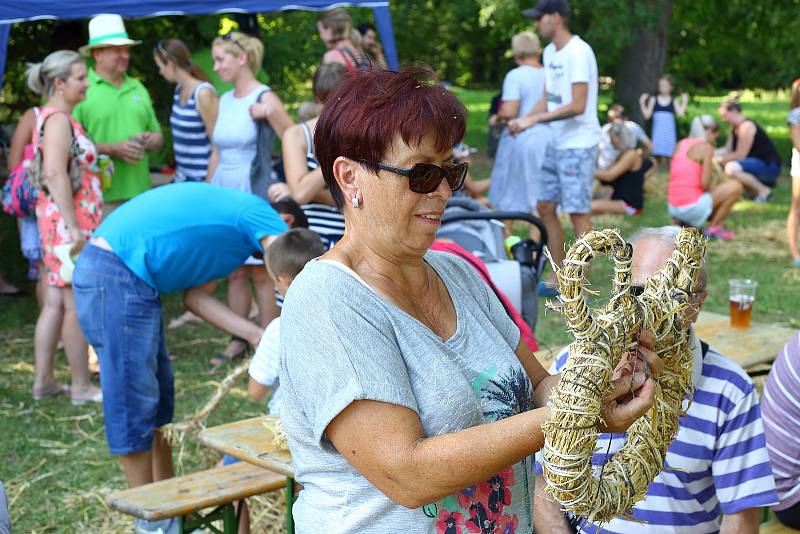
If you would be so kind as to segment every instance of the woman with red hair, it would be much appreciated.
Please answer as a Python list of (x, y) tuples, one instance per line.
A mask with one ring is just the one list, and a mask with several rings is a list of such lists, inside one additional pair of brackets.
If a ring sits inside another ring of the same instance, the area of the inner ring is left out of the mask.
[[(548, 418), (547, 398), (557, 378), (542, 368), (493, 292), (466, 262), (448, 253), (429, 251), (449, 197), (464, 184), (467, 164), (453, 164), (453, 148), (465, 135), (466, 110), (453, 94), (435, 85), (432, 70), (420, 66), (395, 73), (376, 69), (345, 78), (330, 96), (315, 128), (314, 145), (325, 182), (345, 218), (345, 236), (325, 255), (307, 264), (286, 295), (281, 322), (281, 387), (284, 392), (282, 418), (292, 452), (296, 478), (304, 486), (292, 510), (297, 532), (381, 533), (390, 532), (418, 533), (471, 531), (532, 532), (530, 458), (543, 444), (542, 424)], [(653, 404), (653, 383), (639, 372), (616, 383), (619, 395), (628, 394), (631, 383), (642, 392), (627, 402), (608, 401), (603, 416), (610, 428), (624, 430)], [(659, 366), (657, 357), (645, 348), (647, 362)]]

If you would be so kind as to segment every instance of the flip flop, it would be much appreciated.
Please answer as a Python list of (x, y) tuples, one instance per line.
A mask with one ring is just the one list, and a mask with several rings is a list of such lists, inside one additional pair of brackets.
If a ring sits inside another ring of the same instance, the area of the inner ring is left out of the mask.
[(795, 267), (800, 267), (800, 258), (798, 258), (793, 260), (792, 265)]
[(46, 390), (37, 392), (34, 387), (33, 394), (33, 400), (38, 401), (45, 400), (51, 398), (64, 394), (69, 394), (71, 388), (67, 385), (58, 383)]
[(236, 341), (244, 343), (245, 346), (243, 350), (233, 356), (228, 356), (221, 351), (214, 355), (209, 361), (209, 364), (213, 370), (228, 362), (230, 362), (244, 358), (250, 349), (250, 344), (243, 338), (236, 336), (231, 336), (230, 342)]

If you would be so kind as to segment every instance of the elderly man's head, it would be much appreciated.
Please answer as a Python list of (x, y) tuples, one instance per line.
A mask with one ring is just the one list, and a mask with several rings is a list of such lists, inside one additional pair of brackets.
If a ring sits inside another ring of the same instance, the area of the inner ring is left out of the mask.
[[(681, 229), (675, 225), (656, 228), (643, 228), (631, 235), (628, 240), (633, 245), (632, 284), (636, 286), (643, 286), (651, 276), (663, 267), (674, 251), (675, 243)], [(696, 287), (691, 288), (690, 305), (686, 311), (688, 321), (694, 323), (707, 295), (707, 288), (708, 276), (705, 261), (702, 268)]]

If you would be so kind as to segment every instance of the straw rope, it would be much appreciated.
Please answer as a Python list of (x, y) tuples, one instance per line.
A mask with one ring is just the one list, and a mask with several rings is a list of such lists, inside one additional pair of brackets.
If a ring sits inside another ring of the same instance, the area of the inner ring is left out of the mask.
[[(565, 509), (589, 521), (604, 523), (616, 516), (627, 514), (636, 502), (644, 498), (649, 484), (662, 469), (667, 448), (677, 434), (679, 417), (685, 413), (682, 403), (691, 391), (691, 354), (688, 349), (687, 330), (682, 311), (698, 278), (706, 243), (699, 230), (683, 229), (677, 239), (675, 251), (664, 267), (648, 280), (643, 295), (635, 298), (630, 291), (632, 247), (614, 230), (593, 231), (572, 245), (557, 276), (563, 307), (559, 308), (576, 340), (570, 346), (568, 359), (559, 383), (554, 389), (549, 403), (551, 414), (544, 426), (543, 473), (547, 486), (546, 491)], [(634, 346), (637, 334), (643, 330), (653, 331), (655, 352), (664, 360), (665, 368), (655, 380), (655, 402), (653, 408), (629, 428), (624, 446), (596, 474), (591, 462), (596, 447), (604, 396), (612, 389), (611, 377), (622, 357)], [(614, 263), (612, 298), (603, 310), (590, 310), (584, 296), (587, 284), (583, 275), (597, 253), (608, 255)]]

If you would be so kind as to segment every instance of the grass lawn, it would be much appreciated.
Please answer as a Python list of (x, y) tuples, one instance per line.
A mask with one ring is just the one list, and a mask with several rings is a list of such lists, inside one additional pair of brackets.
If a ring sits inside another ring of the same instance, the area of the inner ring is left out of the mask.
[[(97, 406), (72, 407), (65, 397), (35, 403), (30, 395), (33, 373), (33, 334), (37, 311), (33, 297), (0, 299), (0, 419), (4, 435), (0, 441), (0, 476), (10, 493), (12, 519), (17, 532), (130, 532), (130, 519), (105, 509), (102, 496), (110, 490), (126, 487), (122, 471), (106, 450), (101, 407)], [(790, 269), (783, 225), (789, 205), (789, 182), (785, 175), (780, 180), (772, 203), (760, 206), (746, 200), (737, 205), (729, 221), (738, 238), (732, 243), (709, 243), (710, 286), (706, 309), (727, 314), (727, 279), (738, 277), (752, 277), (760, 282), (753, 320), (779, 322), (799, 328), (800, 269)], [(176, 377), (176, 422), (200, 408), (213, 393), (216, 385), (232, 367), (210, 371), (206, 361), (225, 346), (228, 337), (206, 325), (191, 325), (167, 334)], [(488, 104), (493, 92), (455, 89), (471, 111), (466, 143), (481, 149), (472, 171), (481, 180), (489, 176), (491, 164), (482, 154), (485, 146)], [(775, 139), (782, 154), (788, 159), (789, 141), (785, 123), (786, 95), (768, 94), (759, 100), (749, 93), (745, 95), (745, 113), (761, 123)], [(626, 235), (641, 225), (655, 226), (669, 224), (665, 196), (666, 181), (663, 175), (649, 184), (646, 212), (638, 218), (596, 217), (595, 228), (616, 227)], [(0, 216), (0, 271), (11, 281), (32, 291), (24, 281), (26, 267), (19, 256), (15, 223), (10, 217)], [(211, 425), (262, 413), (262, 406), (248, 399), (243, 380), (228, 396), (207, 422)], [(543, 347), (559, 345), (571, 341), (559, 316), (541, 308), (537, 335)], [(190, 437), (176, 466), (179, 474), (211, 465), (216, 457)], [(592, 270), (592, 282), (602, 293), (607, 291), (611, 268), (607, 262), (599, 261)], [(695, 97), (688, 113), (715, 112), (721, 97)], [(178, 295), (164, 297), (164, 319), (175, 317), (183, 310)], [(59, 379), (67, 383), (69, 373), (62, 353), (57, 362)], [(260, 524), (279, 528), (283, 518), (266, 513)], [(603, 110), (609, 101), (601, 98)]]

